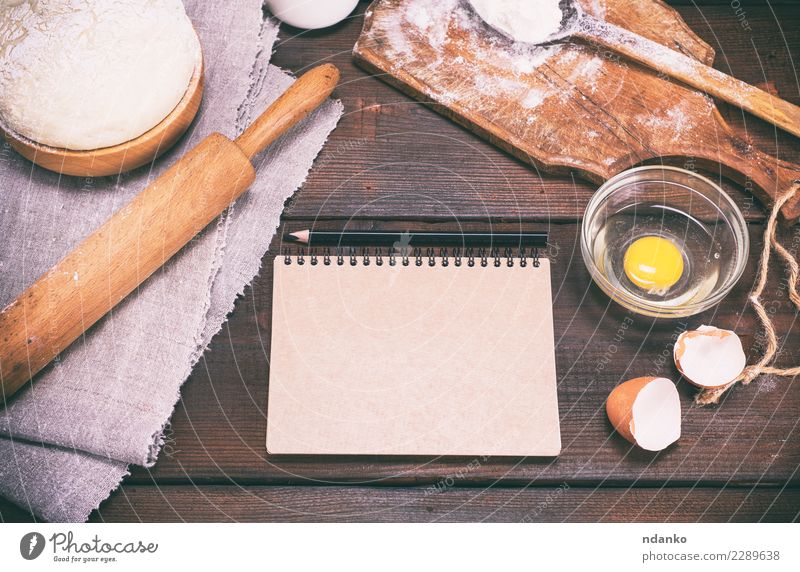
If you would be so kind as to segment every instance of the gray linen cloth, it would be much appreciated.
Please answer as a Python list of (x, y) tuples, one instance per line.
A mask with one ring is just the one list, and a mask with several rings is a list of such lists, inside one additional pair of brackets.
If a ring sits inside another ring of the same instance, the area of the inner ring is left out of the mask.
[[(35, 383), (18, 393), (0, 415), (0, 494), (48, 521), (83, 521), (119, 484), (132, 464), (152, 466), (164, 441), (163, 430), (179, 398), (179, 388), (234, 305), (235, 299), (255, 276), (277, 226), (285, 200), (302, 184), (315, 158), (342, 113), (341, 103), (331, 100), (256, 159), (257, 181), (230, 209), (37, 377)], [(4, 146), (0, 152), (0, 307), (7, 304), (81, 240), (187, 150), (215, 130), (233, 137), (291, 84), (293, 78), (268, 63), (278, 26), (262, 17), (260, 1), (244, 0), (217, 4), (195, 0), (187, 3), (187, 10), (202, 40), (205, 62), (205, 96), (199, 116), (185, 140), (152, 166), (118, 177), (88, 179), (64, 177), (34, 167)]]

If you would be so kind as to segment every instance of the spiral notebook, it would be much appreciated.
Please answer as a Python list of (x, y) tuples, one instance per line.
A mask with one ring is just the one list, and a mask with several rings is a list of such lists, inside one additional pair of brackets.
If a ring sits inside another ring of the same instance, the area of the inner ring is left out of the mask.
[(560, 450), (549, 260), (526, 257), (379, 256), (353, 252), (350, 256), (280, 256), (275, 258), (271, 354), (266, 445), (269, 454), (555, 456)]

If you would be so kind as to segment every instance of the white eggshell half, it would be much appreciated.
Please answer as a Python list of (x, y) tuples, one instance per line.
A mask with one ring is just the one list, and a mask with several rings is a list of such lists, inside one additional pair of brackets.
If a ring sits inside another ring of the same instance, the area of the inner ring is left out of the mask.
[(696, 330), (682, 333), (677, 339), (674, 350), (675, 365), (687, 380), (702, 388), (717, 388), (726, 386), (735, 380), (742, 372), (746, 365), (746, 358), (740, 338), (732, 331), (704, 325)]
[(643, 387), (639, 392), (634, 402), (632, 409), (631, 430), (639, 447), (650, 451), (660, 451), (679, 439), (681, 432), (681, 410), (678, 392), (673, 382), (665, 378), (657, 378)]

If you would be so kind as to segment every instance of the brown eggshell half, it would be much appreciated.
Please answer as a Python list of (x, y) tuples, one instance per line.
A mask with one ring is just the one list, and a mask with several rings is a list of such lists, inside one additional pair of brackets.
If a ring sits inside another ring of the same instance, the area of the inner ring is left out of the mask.
[(641, 389), (656, 378), (654, 377), (639, 377), (627, 381), (620, 384), (611, 391), (606, 403), (606, 409), (608, 417), (617, 432), (632, 444), (637, 444), (631, 428), (631, 424), (633, 412), (633, 405)]
[(661, 377), (641, 377), (623, 383), (613, 390), (607, 401), (607, 411), (609, 418), (617, 431), (630, 442), (645, 450), (652, 451), (661, 451), (680, 439), (682, 417), (679, 397), (676, 387), (671, 380)]

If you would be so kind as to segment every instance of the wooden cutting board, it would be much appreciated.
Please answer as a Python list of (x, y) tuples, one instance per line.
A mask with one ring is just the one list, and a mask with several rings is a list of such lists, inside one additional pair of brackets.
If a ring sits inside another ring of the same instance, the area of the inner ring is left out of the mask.
[[(573, 172), (597, 184), (626, 169), (639, 164), (661, 162), (719, 173), (740, 183), (766, 203), (789, 188), (793, 180), (800, 178), (800, 167), (764, 153), (736, 135), (721, 116), (711, 98), (628, 61), (598, 46), (571, 42), (545, 47), (520, 46), (491, 30), (474, 14), (464, 0), (376, 0), (366, 12), (364, 27), (353, 51), (357, 63), (419, 100), (436, 104), (433, 108), (524, 161), (550, 173)], [(715, 51), (691, 31), (675, 10), (657, 0), (580, 0), (586, 12), (629, 29), (711, 65)], [(784, 206), (783, 217), (794, 223), (800, 216), (800, 197)]]

